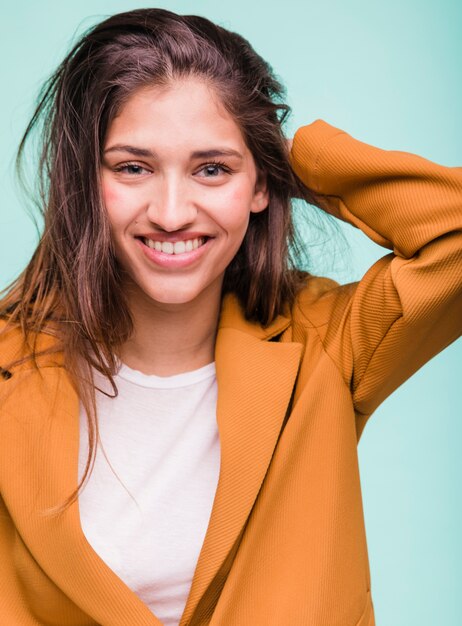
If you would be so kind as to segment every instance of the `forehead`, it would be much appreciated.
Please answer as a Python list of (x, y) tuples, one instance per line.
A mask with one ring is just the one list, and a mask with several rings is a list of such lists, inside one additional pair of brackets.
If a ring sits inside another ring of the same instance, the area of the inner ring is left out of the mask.
[(154, 86), (144, 87), (135, 92), (127, 101), (109, 126), (105, 143), (119, 142), (162, 147), (173, 150), (188, 146), (197, 149), (218, 142), (245, 151), (245, 143), (239, 127), (231, 115), (222, 104), (215, 90), (204, 82), (197, 79), (188, 79), (173, 82), (167, 86)]

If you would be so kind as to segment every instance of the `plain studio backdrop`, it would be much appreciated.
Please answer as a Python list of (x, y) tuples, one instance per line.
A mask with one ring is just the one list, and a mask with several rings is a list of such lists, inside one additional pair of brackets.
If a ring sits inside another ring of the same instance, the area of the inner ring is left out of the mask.
[[(150, 4), (180, 13), (200, 14), (244, 35), (271, 64), (286, 86), (293, 113), (286, 134), (320, 117), (367, 143), (383, 148), (413, 152), (447, 166), (462, 165), (462, 87), (460, 70), (462, 55), (462, 2), (455, 0), (299, 0), (252, 2), (244, 0), (222, 3), (209, 0), (180, 0)], [(359, 445), (360, 466), (372, 580), (372, 590), (378, 626), (460, 626), (462, 622), (462, 493), (459, 486), (462, 475), (462, 390), (462, 343), (460, 339), (422, 368), (375, 412), (366, 427)], [(0, 263), (0, 287), (5, 287), (27, 263), (38, 239), (14, 180), (13, 156), (41, 83), (56, 66), (78, 34), (110, 14), (146, 6), (129, 0), (81, 0), (77, 3), (64, 3), (59, 0), (22, 0), (2, 6), (0, 133), (1, 140)], [(374, 261), (388, 252), (351, 227), (343, 226), (349, 248), (337, 244), (335, 235), (326, 245), (313, 248), (316, 259), (314, 271), (344, 282), (359, 279)]]

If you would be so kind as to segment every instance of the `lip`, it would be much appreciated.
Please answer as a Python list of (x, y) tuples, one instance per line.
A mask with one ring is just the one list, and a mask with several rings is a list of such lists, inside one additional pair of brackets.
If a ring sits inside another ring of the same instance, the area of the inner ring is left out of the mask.
[[(192, 251), (179, 254), (169, 254), (158, 251), (147, 246), (140, 238), (135, 238), (137, 243), (146, 257), (153, 263), (160, 267), (168, 269), (181, 269), (192, 265), (195, 263), (206, 254), (214, 238), (208, 238), (204, 244)], [(174, 241), (182, 241), (186, 239), (193, 238), (189, 232), (188, 237), (184, 239), (177, 239)], [(163, 239), (155, 239), (158, 241), (166, 241)], [(146, 237), (150, 239), (153, 237)]]

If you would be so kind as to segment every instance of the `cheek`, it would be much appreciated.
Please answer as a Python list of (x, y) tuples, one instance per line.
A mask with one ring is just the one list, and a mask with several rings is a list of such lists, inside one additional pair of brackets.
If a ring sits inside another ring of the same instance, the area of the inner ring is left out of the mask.
[(101, 191), (102, 195), (103, 203), (110, 221), (112, 222), (115, 216), (117, 207), (121, 204), (120, 199), (120, 195), (112, 184), (108, 182), (103, 179)]
[(130, 208), (133, 202), (128, 195), (121, 187), (112, 181), (108, 181), (103, 179), (101, 189), (104, 206), (110, 222), (113, 227), (124, 224), (131, 216)]
[(109, 180), (103, 176), (101, 183), (101, 191), (104, 204), (107, 207), (117, 202), (119, 198), (119, 194), (114, 184)]
[(220, 199), (220, 220), (222, 224), (227, 230), (241, 232), (246, 229), (248, 223), (253, 195), (252, 191), (249, 185), (239, 185), (228, 189)]
[(250, 190), (248, 185), (243, 185), (232, 189), (231, 194), (231, 199), (236, 206), (240, 206), (244, 209), (248, 209), (251, 201), (251, 197)]

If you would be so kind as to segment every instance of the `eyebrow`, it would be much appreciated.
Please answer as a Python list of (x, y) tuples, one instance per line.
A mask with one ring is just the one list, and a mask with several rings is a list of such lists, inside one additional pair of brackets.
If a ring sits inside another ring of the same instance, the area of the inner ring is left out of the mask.
[[(221, 147), (207, 150), (195, 151), (191, 153), (191, 158), (196, 159), (201, 158), (203, 159), (230, 156), (231, 157), (236, 157), (242, 159), (243, 155), (237, 151), (229, 148)], [(138, 157), (154, 158), (158, 157), (155, 152), (147, 149), (128, 145), (117, 144), (110, 147), (104, 151), (104, 155), (111, 152), (126, 152)]]

